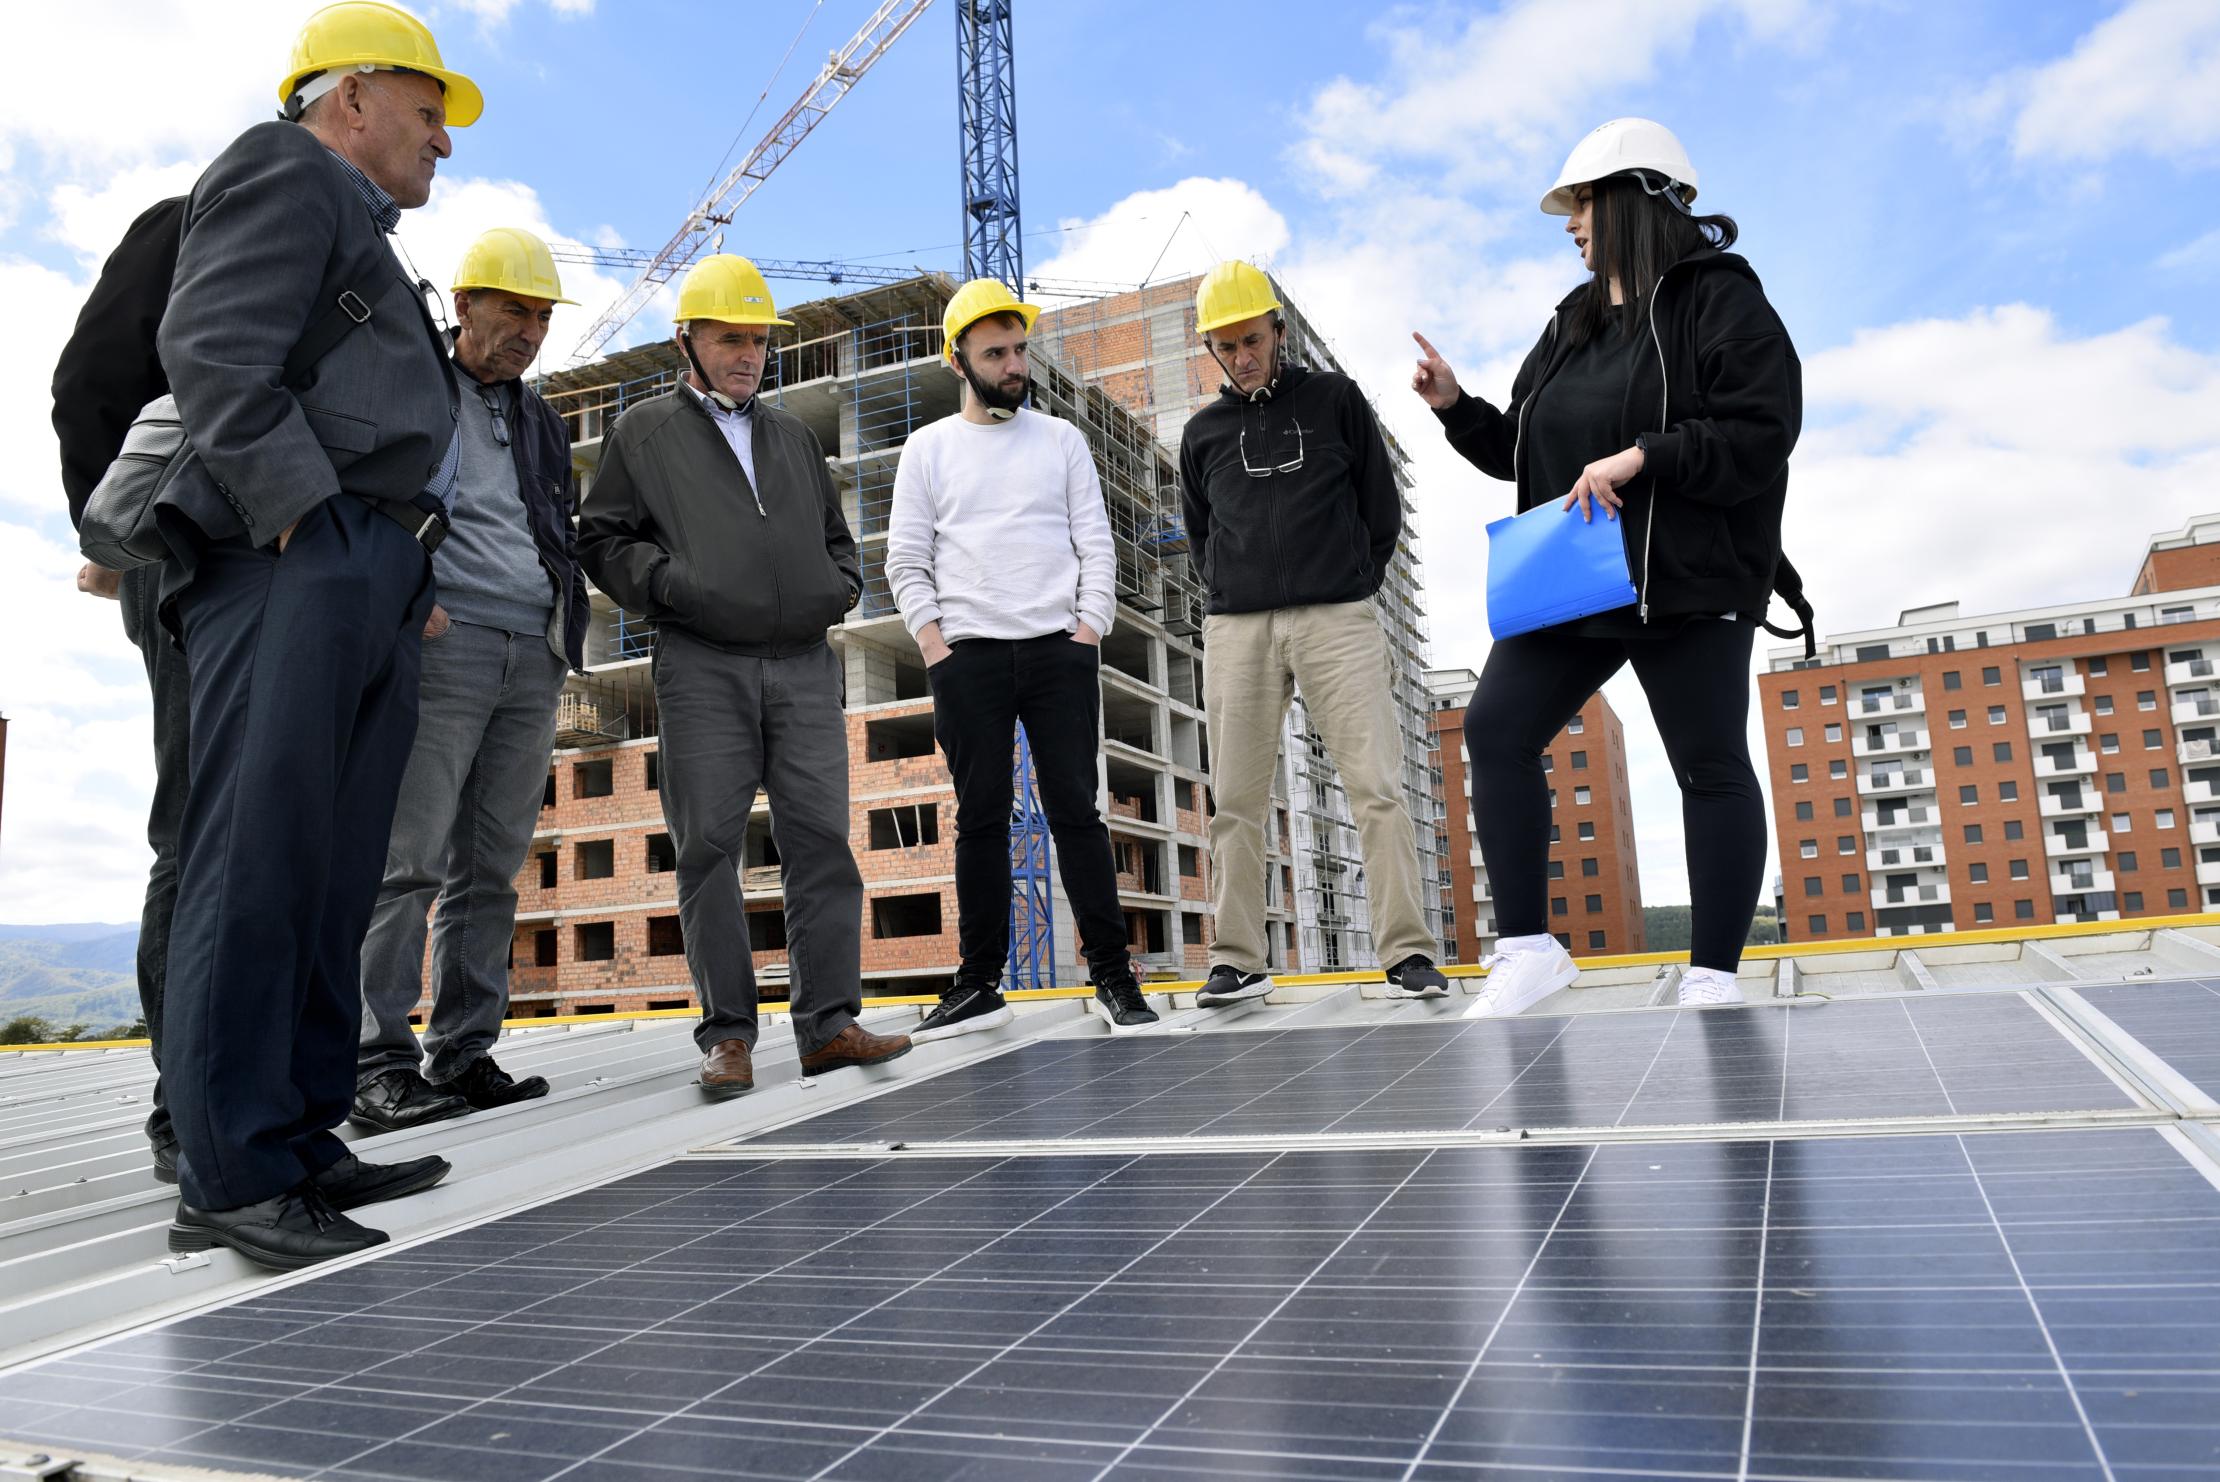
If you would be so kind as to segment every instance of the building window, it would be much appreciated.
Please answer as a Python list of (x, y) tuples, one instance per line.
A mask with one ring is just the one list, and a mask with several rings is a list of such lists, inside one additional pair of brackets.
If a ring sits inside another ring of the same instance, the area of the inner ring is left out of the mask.
[(2112, 832), (2116, 834), (2125, 834), (2131, 831), (2131, 815), (2126, 812), (2112, 814), (2110, 818), (2110, 827)]
[(1998, 796), (2000, 801), (2017, 801), (2019, 796), (2017, 781), (2008, 779), (2000, 782), (1998, 788)]
[(1824, 740), (1829, 743), (1840, 743), (1843, 738), (1843, 727), (1838, 723), (1829, 723), (1824, 728)]
[(656, 833), (646, 837), (644, 866), (647, 873), (665, 873), (675, 871), (676, 861), (675, 846), (669, 833)]
[(1814, 876), (1804, 878), (1803, 887), (1805, 896), (1815, 898), (1823, 895), (1823, 877)]
[(2123, 873), (2138, 872), (2138, 861), (2137, 854), (2133, 851), (2120, 851), (2116, 857), (2116, 868)]
[(1801, 727), (1788, 727), (1785, 733), (1786, 744), (1791, 747), (1802, 747), (1805, 743), (1804, 733)]
[(1841, 780), (1847, 778), (1847, 763), (1843, 760), (1838, 758), (1829, 761), (1829, 775), (1831, 779)]
[(1978, 844), (1983, 842), (1983, 826), (1979, 824), (1966, 824), (1964, 828), (1965, 842), (1969, 844)]
[(540, 889), (554, 889), (557, 884), (557, 854), (551, 850), (538, 854)]
[(1570, 914), (1566, 897), (1551, 897), (1550, 908), (1552, 916), (1564, 916)]
[(2101, 656), (2087, 659), (2087, 673), (2096, 676), (2105, 676), (2108, 672), (2108, 658)]
[(2035, 914), (2034, 903), (2031, 899), (2024, 898), (2014, 901), (2014, 911), (2016, 919), (2023, 920), (2032, 920)]
[(1982, 681), (1985, 686), (1998, 686), (2001, 682), (2000, 668), (1996, 666), (1987, 666), (1982, 670)]
[(595, 761), (576, 763), (573, 768), (573, 799), (597, 798), (611, 796), (613, 792), (613, 764), (608, 758)]
[(1975, 805), (1978, 801), (1978, 786), (1973, 784), (1961, 785), (1959, 792), (1960, 801), (1962, 805)]
[(646, 791), (655, 792), (659, 791), (659, 750), (652, 750), (645, 753), (644, 768), (644, 787)]
[(1561, 825), (1551, 824), (1549, 832), (1549, 842), (1553, 845), (1561, 842)]
[(2007, 741), (1992, 744), (1992, 759), (1996, 762), (2009, 762), (2013, 760), (2013, 748), (2011, 743)]
[(555, 807), (557, 802), (557, 785), (555, 775), (552, 768), (545, 779), (541, 806), (543, 810)]
[(2160, 748), (2162, 744), (2162, 733), (2156, 729), (2145, 729), (2142, 733), (2142, 747), (2147, 750)]
[(1180, 875), (1184, 878), (1200, 878), (1199, 849), (1195, 846), (1178, 846), (1177, 857), (1177, 867)]
[(2119, 750), (2119, 742), (2117, 733), (2101, 733), (2099, 737), (2100, 754), (2116, 754)]
[(2112, 697), (2108, 695), (2095, 696), (2093, 707), (2097, 715), (2109, 716), (2114, 713), (2114, 702)]
[(1991, 705), (1987, 711), (1987, 724), (1996, 725), (2005, 723), (2006, 717), (2005, 707), (2001, 705)]
[(1596, 837), (1595, 824), (1591, 821), (1580, 821), (1577, 826), (1577, 838), (1583, 841), (1593, 841)]
[(2154, 816), (2154, 826), (2161, 830), (2168, 830), (2175, 827), (2175, 818), (2174, 809), (2157, 809)]
[(2161, 849), (2162, 868), (2169, 870), (2174, 870), (2181, 867), (2182, 859), (2181, 849), (2174, 847), (2167, 847)]
[(576, 878), (583, 880), (607, 879), (615, 876), (615, 840), (605, 839), (581, 842), (574, 846), (574, 866)]
[(1795, 783), (1802, 783), (1810, 781), (1808, 764), (1800, 763), (1791, 764), (1790, 773), (1790, 780)]
[(1814, 839), (1807, 839), (1800, 842), (1800, 857), (1808, 859), (1818, 857), (1819, 851), (1818, 841)]
[(1845, 921), (1846, 931), (1854, 933), (1862, 932), (1865, 928), (1865, 920), (1864, 913), (1859, 911), (1851, 911), (1846, 914)]
[(1576, 735), (1584, 733), (1585, 725), (1583, 718), (1577, 715), (1566, 724), (1566, 733)]
[(554, 928), (540, 930), (534, 933), (534, 963), (536, 967), (548, 968), (558, 966), (558, 950), (559, 932)]
[(1809, 932), (1814, 935), (1820, 935), (1825, 933), (1827, 929), (1827, 917), (1823, 914), (1814, 914), (1809, 916), (1807, 922)]
[(1970, 882), (1978, 884), (1989, 883), (1988, 866), (1981, 862), (1975, 862), (1970, 865)]
[(1603, 897), (1599, 894), (1589, 894), (1584, 897), (1584, 908), (1587, 914), (1600, 914), (1603, 909)]
[(581, 923), (574, 926), (574, 959), (578, 961), (609, 961), (615, 958), (615, 945), (614, 922)]
[(2181, 888), (2174, 888), (2168, 890), (2168, 905), (2170, 909), (2179, 910), (2185, 909), (2188, 904), (2187, 891)]
[(1784, 710), (1793, 710), (1799, 708), (1800, 704), (1799, 692), (1794, 689), (1787, 689), (1782, 691), (1781, 706)]
[(2130, 654), (2132, 672), (2148, 672), (2150, 668), (2150, 658), (2149, 651), (2141, 651)]
[(1974, 910), (1974, 919), (1977, 924), (1987, 924), (1994, 921), (1994, 910), (1992, 904), (1985, 902), (1975, 903)]
[(2147, 690), (2138, 692), (2137, 701), (2139, 710), (2148, 711), (2153, 711), (2157, 708), (2156, 703), (2155, 692)]
[(1591, 930), (1588, 934), (1588, 946), (1591, 951), (1603, 951), (1606, 946), (1606, 932), (1599, 930)]
[(1820, 688), (1820, 701), (1822, 705), (1833, 705), (1837, 703), (1837, 691), (1836, 686), (1829, 684)]
[(2008, 862), (2008, 875), (2011, 880), (2025, 880), (2030, 878), (2028, 862), (2024, 859), (2015, 859)]
[(1807, 801), (1799, 801), (1794, 804), (1795, 816), (1798, 821), (1812, 821), (1814, 817), (1814, 810), (1812, 802)]
[(1580, 862), (1582, 876), (1592, 878), (1599, 876), (1599, 861), (1592, 857), (1584, 857)]
[(942, 902), (939, 892), (880, 897), (870, 902), (874, 938), (881, 939), (940, 935), (942, 930)]
[(1848, 895), (1856, 895), (1860, 888), (1860, 876), (1856, 873), (1845, 873), (1841, 878), (1843, 892)]
[(778, 910), (759, 910), (746, 912), (750, 952), (784, 951), (788, 946), (783, 912)]
[(2143, 897), (2141, 892), (2125, 892), (2122, 898), (2124, 910), (2131, 912), (2142, 911), (2143, 907)]
[(1943, 675), (1943, 683), (1945, 691), (1956, 691), (1962, 689), (1962, 677), (1958, 671), (1945, 671)]
[(1572, 770), (1585, 770), (1588, 765), (1587, 753), (1582, 750), (1576, 750), (1571, 753), (1570, 759)]
[(1554, 772), (1554, 756), (1546, 753), (1541, 757), (1541, 768), (1544, 773)]
[(1972, 749), (1968, 746), (1960, 746), (1953, 749), (1953, 764), (1957, 766), (1970, 766), (1973, 760)]
[(1563, 860), (1549, 860), (1545, 870), (1546, 878), (1554, 880), (1562, 880), (1565, 876), (1565, 869)]
[(2155, 768), (2150, 770), (2149, 777), (2150, 786), (2157, 790), (2165, 790), (2169, 785), (2168, 779), (2169, 775), (2167, 768)]
[(2124, 792), (2126, 788), (2125, 774), (2116, 772), (2105, 774), (2105, 787), (2107, 792), (2112, 793)]
[(647, 924), (647, 951), (649, 956), (683, 956), (684, 948), (680, 918), (675, 915), (649, 916)]
[(1950, 728), (1957, 729), (1965, 728), (1967, 724), (1967, 715), (1965, 709), (1954, 709), (1948, 712), (1948, 723)]
[(1844, 797), (1839, 797), (1833, 800), (1834, 806), (1834, 816), (1839, 817), (1850, 817), (1853, 811), (1851, 799)]
[(1588, 806), (1591, 801), (1591, 789), (1586, 786), (1577, 786), (1574, 792), (1574, 802), (1576, 806)]
[(2018, 841), (2024, 839), (2024, 826), (2021, 820), (2009, 819), (2004, 822), (2003, 836), (2006, 841)]
[(903, 849), (938, 843), (938, 805), (929, 803), (903, 805), (867, 810), (868, 849), (876, 851)]

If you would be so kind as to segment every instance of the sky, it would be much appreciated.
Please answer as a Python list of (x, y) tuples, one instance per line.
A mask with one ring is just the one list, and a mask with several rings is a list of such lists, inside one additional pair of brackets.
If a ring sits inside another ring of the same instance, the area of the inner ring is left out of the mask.
[[(1536, 209), (1569, 149), (1600, 121), (1635, 114), (1673, 127), (1697, 166), (1704, 209), (1727, 212), (1802, 356), (1808, 417), (1792, 463), (1785, 538), (1827, 634), (1889, 624), (1904, 609), (1955, 598), (1970, 613), (2124, 593), (2148, 537), (2220, 506), (2220, 4), (2212, 0), (1866, 0), (1543, 0), (1367, 8), (1322, 0), (1175, 5), (1146, 0), (1019, 0), (1014, 27), (1027, 271), (1131, 285), (1242, 255), (1270, 265), (1412, 451), (1435, 665), (1478, 668), (1486, 657), (1484, 523), (1512, 509), (1512, 493), (1456, 459), (1409, 388), (1413, 329), (1428, 334), (1474, 393), (1502, 401), (1517, 363), (1582, 270), (1561, 222)], [(0, 88), (0, 297), (13, 321), (0, 395), (0, 701), (11, 726), (0, 837), (0, 921), (130, 920), (143, 890), (151, 744), (143, 675), (112, 605), (79, 594), (50, 423), (50, 370), (102, 258), (140, 208), (185, 188), (226, 140), (271, 112), (303, 0), (77, 0), (18, 18), (19, 54), (47, 59)], [(399, 238), (424, 273), (441, 280), (477, 231), (504, 224), (587, 245), (657, 248), (874, 9), (869, 0), (445, 0), (420, 5), (450, 66), (479, 80), (488, 104)], [(957, 267), (961, 263), (953, 8), (933, 4), (741, 210), (724, 245), (755, 255)], [(1624, 674), (1606, 689), (1625, 723), (1645, 900), (1687, 899), (1678, 795), (1640, 689)], [(555, 361), (624, 283), (615, 271), (567, 267)], [(653, 303), (616, 345), (664, 332)], [(782, 302), (823, 290), (782, 281)]]

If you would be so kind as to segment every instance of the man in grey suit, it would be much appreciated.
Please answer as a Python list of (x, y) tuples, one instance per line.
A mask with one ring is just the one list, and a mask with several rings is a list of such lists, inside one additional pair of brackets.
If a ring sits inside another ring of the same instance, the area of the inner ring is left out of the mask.
[[(430, 33), (407, 13), (367, 0), (347, 0), (308, 19), (280, 90), (289, 119), (253, 126), (219, 156), (192, 190), (158, 350), (198, 460), (170, 485), (159, 512), (172, 555), (163, 572), (162, 617), (182, 643), (190, 676), (190, 756), (167, 980), (164, 1075), (179, 1146), (180, 1201), (168, 1242), (178, 1252), (224, 1245), (273, 1268), (299, 1267), (383, 1242), (342, 1211), (431, 1186), (449, 1170), (439, 1157), (380, 1167), (357, 1160), (332, 1131), (351, 1103), (360, 1007), (359, 955), (417, 718), (418, 646), (435, 598), (428, 554), (447, 529), (442, 498), (458, 468), (455, 391), (437, 329), (385, 240), (403, 209), (423, 205), (453, 126), (474, 121), (482, 106), (476, 86), (442, 67)], [(332, 345), (311, 368), (287, 367), (303, 343)]]

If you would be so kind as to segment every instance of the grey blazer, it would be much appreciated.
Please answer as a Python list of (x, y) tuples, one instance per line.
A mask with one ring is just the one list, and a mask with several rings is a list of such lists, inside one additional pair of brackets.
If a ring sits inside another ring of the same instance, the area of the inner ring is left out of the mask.
[[(198, 464), (173, 482), (161, 503), (212, 540), (247, 534), (255, 545), (267, 544), (320, 503), (341, 492), (379, 500), (410, 500), (424, 489), (454, 436), (445, 357), (426, 309), (337, 158), (307, 128), (273, 120), (247, 129), (212, 163), (191, 192), (170, 299), (157, 345)], [(283, 384), (283, 363), (311, 325), (349, 289), (371, 304), (371, 315), (324, 357), (298, 391)]]

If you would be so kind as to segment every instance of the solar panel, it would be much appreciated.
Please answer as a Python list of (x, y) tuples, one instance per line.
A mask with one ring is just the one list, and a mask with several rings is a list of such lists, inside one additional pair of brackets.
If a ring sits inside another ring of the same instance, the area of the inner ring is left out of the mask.
[(2220, 986), (2210, 982), (2174, 982), (2145, 984), (2074, 985), (2080, 996), (2116, 1023), (2212, 1099), (2220, 1100)]
[(2019, 994), (1972, 994), (1708, 1012), (1642, 1013), (1039, 1043), (759, 1136), (757, 1142), (831, 1144), (1219, 1135), (1486, 1130), (1492, 1128), (1632, 1128), (1670, 1125), (2133, 1109), (2136, 1100)]
[(694, 1159), (0, 1377), (8, 1433), (148, 1460), (331, 1478), (778, 1477), (1129, 1477), (1610, 1476), (2189, 1477), (2219, 1466), (2220, 1191), (2153, 1129), (1958, 1136), (1104, 1156)]

